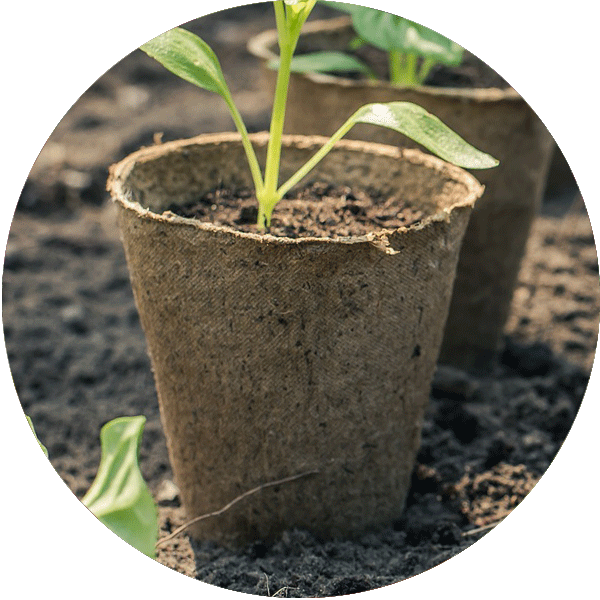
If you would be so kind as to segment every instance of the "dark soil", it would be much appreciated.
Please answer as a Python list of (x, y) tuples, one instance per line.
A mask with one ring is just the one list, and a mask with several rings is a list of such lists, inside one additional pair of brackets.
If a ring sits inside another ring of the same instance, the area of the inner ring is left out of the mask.
[[(395, 229), (416, 224), (424, 215), (418, 207), (406, 206), (398, 195), (382, 196), (355, 189), (316, 182), (311, 182), (302, 188), (286, 195), (277, 205), (268, 232), (272, 235), (292, 238), (309, 237), (334, 238), (365, 235), (382, 229)], [(241, 231), (259, 233), (256, 223), (258, 214), (256, 198), (251, 190), (236, 190), (218, 189), (189, 205), (182, 207), (172, 206), (170, 211), (181, 216), (196, 218), (202, 221), (235, 228)]]
[(478, 88), (494, 88), (505, 89), (511, 86), (497, 73), (477, 57), (466, 50), (463, 56), (463, 60), (459, 66), (451, 67), (440, 65), (433, 68), (424, 83), (426, 85), (440, 87), (467, 88), (471, 87)]
[[(254, 594), (295, 597), (343, 595), (379, 587), (425, 571), (464, 550), (497, 524), (524, 498), (554, 458), (571, 427), (586, 388), (596, 348), (600, 305), (597, 256), (589, 220), (576, 188), (567, 184), (560, 194), (548, 194), (532, 232), (506, 330), (506, 345), (489, 374), (475, 375), (443, 366), (436, 373), (408, 505), (401, 520), (356, 541), (319, 541), (305, 531), (289, 531), (271, 548), (259, 542), (240, 553), (190, 541), (184, 533), (160, 547), (157, 558), (161, 563), (187, 575), (222, 587)], [(180, 83), (137, 51), (106, 73), (69, 111), (44, 148), (25, 187), (10, 232), (3, 273), (3, 322), (8, 355), (18, 396), (50, 455), (51, 463), (72, 491), (81, 499), (94, 477), (100, 456), (99, 433), (101, 425), (117, 416), (143, 414), (148, 418), (141, 448), (141, 468), (159, 505), (161, 537), (185, 521), (172, 478), (149, 361), (130, 286), (125, 260), (111, 205), (103, 189), (107, 166), (163, 131), (164, 139), (232, 128), (218, 98)], [(270, 5), (260, 4), (223, 12), (189, 24), (214, 46), (252, 130), (267, 128), (269, 104), (260, 83), (260, 67), (244, 50), (249, 36), (274, 25)]]

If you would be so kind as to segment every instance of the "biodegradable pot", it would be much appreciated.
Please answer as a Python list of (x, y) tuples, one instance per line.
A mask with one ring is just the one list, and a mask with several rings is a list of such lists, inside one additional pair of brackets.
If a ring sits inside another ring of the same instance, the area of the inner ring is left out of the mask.
[[(392, 192), (401, 185), (407, 204), (418, 204), (427, 214), (418, 225), (354, 238), (328, 239), (290, 239), (242, 232), (174, 215), (168, 208), (220, 186), (251, 186), (251, 179), (238, 135), (216, 134), (142, 149), (112, 167), (108, 187), (116, 205), (136, 303), (148, 343), (172, 468), (189, 518), (219, 509), (240, 494), (261, 484), (313, 470), (318, 472), (247, 497), (220, 516), (197, 523), (191, 531), (194, 537), (236, 547), (252, 540), (273, 540), (286, 528), (303, 527), (323, 537), (348, 537), (390, 522), (401, 514), (408, 489), (451, 293), (460, 244), (474, 203), (483, 189), (471, 175), (424, 153), (357, 141), (342, 141), (309, 176), (313, 180)], [(326, 138), (285, 136), (281, 176), (290, 175), (324, 143)], [(261, 163), (265, 160), (267, 134), (251, 136)]]
[[(330, 135), (361, 105), (376, 102), (409, 101), (422, 106), (437, 116), (469, 142), (500, 160), (500, 167), (473, 173), (485, 186), (486, 190), (474, 211), (463, 243), (440, 361), (464, 368), (486, 368), (491, 363), (500, 345), (530, 227), (540, 205), (555, 142), (535, 113), (514, 89), (454, 89), (434, 87), (400, 88), (385, 82), (352, 80), (320, 74), (293, 74), (289, 87), (286, 132)], [(345, 50), (354, 34), (348, 17), (308, 23), (298, 43), (301, 51)], [(395, 132), (374, 126), (358, 125), (346, 137), (417, 148), (413, 142)], [(276, 57), (277, 31), (267, 31), (251, 39), (248, 47), (251, 53), (267, 62)], [(265, 75), (274, 88), (276, 72), (265, 67)]]

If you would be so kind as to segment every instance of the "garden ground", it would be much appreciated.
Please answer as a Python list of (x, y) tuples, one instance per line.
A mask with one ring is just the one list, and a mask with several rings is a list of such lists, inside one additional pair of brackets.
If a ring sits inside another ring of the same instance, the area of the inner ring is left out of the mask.
[[(534, 225), (506, 330), (506, 347), (492, 372), (480, 377), (442, 366), (436, 374), (410, 498), (403, 518), (384, 531), (352, 542), (320, 542), (304, 531), (290, 531), (272, 548), (258, 543), (239, 554), (192, 541), (184, 534), (160, 547), (157, 560), (171, 568), (215, 585), (254, 594), (296, 597), (340, 595), (379, 587), (425, 571), (468, 547), (498, 523), (525, 497), (556, 455), (571, 426), (586, 388), (596, 348), (600, 302), (597, 253), (584, 205), (570, 176), (556, 165), (541, 213)], [(51, 463), (72, 491), (81, 498), (93, 480), (99, 461), (99, 431), (102, 424), (116, 416), (142, 414), (148, 417), (141, 450), (141, 468), (159, 505), (162, 537), (186, 520), (173, 484), (145, 342), (134, 305), (123, 252), (104, 188), (108, 165), (141, 145), (182, 137), (232, 128), (225, 104), (218, 98), (179, 81), (137, 50), (108, 72), (82, 96), (57, 127), (34, 166), (17, 207), (7, 247), (3, 279), (3, 320), (8, 356), (19, 398), (50, 455)], [(189, 26), (213, 45), (251, 132), (267, 129), (270, 100), (256, 61), (244, 50), (248, 37), (273, 25), (270, 5), (253, 5), (202, 18)]]

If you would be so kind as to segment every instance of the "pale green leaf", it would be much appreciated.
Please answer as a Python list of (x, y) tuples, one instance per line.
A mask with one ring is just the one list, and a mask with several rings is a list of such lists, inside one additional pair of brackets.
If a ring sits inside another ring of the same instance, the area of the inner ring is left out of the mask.
[(462, 60), (463, 48), (447, 38), (421, 25), (404, 18), (372, 8), (337, 2), (323, 2), (332, 8), (351, 14), (353, 28), (359, 37), (370, 44), (387, 52), (396, 51), (413, 54), (426, 58), (433, 59), (437, 62), (451, 66), (457, 66)]
[(285, 3), (293, 13), (297, 14), (302, 13), (306, 13), (307, 16), (313, 8), (317, 0), (284, 0)]
[(26, 415), (26, 418), (33, 433), (39, 445), (46, 456), (47, 457), (48, 457), (48, 453), (47, 449), (39, 440), (35, 431), (32, 421), (30, 417)]
[(408, 102), (393, 102), (384, 104), (369, 104), (362, 107), (348, 120), (347, 124), (365, 123), (389, 128), (405, 135), (441, 158), (458, 166), (470, 169), (484, 169), (496, 166), (500, 163), (491, 156), (473, 147), (447, 126), (438, 118), (419, 106)]
[(141, 49), (177, 76), (199, 87), (219, 94), (224, 97), (229, 97), (229, 91), (218, 60), (211, 48), (198, 36), (182, 28), (174, 28), (160, 35), (141, 46)]
[(353, 4), (344, 3), (331, 0), (323, 0), (322, 3), (323, 4), (337, 10), (351, 14), (356, 11), (360, 11), (363, 7)]
[[(290, 67), (292, 72), (306, 73), (311, 72), (331, 73), (348, 72), (358, 72), (373, 75), (369, 67), (354, 57), (340, 52), (331, 52), (325, 51), (293, 56)], [(280, 63), (279, 59), (274, 59), (268, 63), (269, 68), (278, 69)]]
[(284, 0), (285, 8), (285, 28), (289, 36), (289, 40), (297, 40), (303, 25), (310, 14), (316, 3), (316, 0)]
[(140, 441), (146, 419), (142, 416), (117, 418), (104, 425), (100, 433), (102, 452), (100, 464), (95, 480), (82, 501), (95, 516), (118, 536), (143, 553), (154, 558), (158, 531), (157, 511), (156, 506), (140, 472), (138, 462), (138, 453)]
[(484, 169), (497, 166), (499, 161), (469, 144), (437, 118), (418, 105), (406, 102), (377, 103), (365, 105), (356, 111), (304, 165), (277, 190), (279, 200), (295, 185), (301, 181), (334, 147), (337, 142), (341, 139), (358, 123), (369, 124), (385, 127), (401, 133), (420, 144), (441, 158), (460, 167), (472, 169)]
[(433, 59), (440, 63), (452, 66), (460, 64), (463, 53), (462, 47), (445, 37), (421, 25), (404, 18), (388, 13), (364, 7), (360, 7), (351, 13), (353, 26), (356, 32), (360, 37), (376, 47), (388, 52), (395, 50)]

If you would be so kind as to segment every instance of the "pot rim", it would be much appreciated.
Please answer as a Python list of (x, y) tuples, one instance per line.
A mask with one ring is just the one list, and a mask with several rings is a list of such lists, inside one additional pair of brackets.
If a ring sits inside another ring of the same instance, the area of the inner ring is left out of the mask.
[[(443, 208), (425, 217), (418, 224), (392, 229), (384, 229), (358, 236), (333, 238), (311, 237), (293, 238), (240, 231), (232, 227), (203, 222), (197, 219), (179, 216), (167, 210), (160, 214), (142, 206), (130, 197), (130, 193), (124, 189), (123, 182), (136, 164), (146, 162), (186, 147), (228, 143), (241, 143), (241, 135), (235, 132), (201, 134), (192, 138), (172, 141), (141, 148), (109, 167), (109, 175), (106, 188), (115, 203), (126, 209), (137, 213), (138, 217), (174, 226), (182, 225), (217, 234), (227, 234), (268, 244), (293, 245), (335, 244), (369, 244), (384, 250), (387, 254), (396, 254), (389, 244), (388, 236), (398, 232), (422, 230), (436, 222), (449, 220), (451, 212), (457, 209), (471, 209), (483, 193), (484, 187), (475, 177), (465, 170), (436, 157), (415, 149), (407, 149), (359, 140), (340, 140), (331, 152), (337, 148), (407, 161), (430, 169), (465, 186), (465, 197), (451, 206)], [(300, 148), (323, 145), (329, 138), (312, 135), (288, 135), (282, 137), (283, 148), (293, 146)], [(267, 145), (269, 132), (259, 132), (249, 136), (254, 145)]]
[[(369, 88), (418, 92), (425, 95), (472, 101), (482, 103), (493, 103), (501, 101), (525, 102), (519, 93), (511, 87), (503, 89), (493, 87), (487, 88), (461, 88), (429, 86), (425, 85), (410, 87), (394, 86), (390, 82), (369, 80), (359, 81), (332, 75), (317, 73), (296, 73), (297, 76), (303, 77), (317, 84), (334, 84), (344, 88), (361, 89)], [(253, 55), (266, 63), (279, 57), (270, 48), (277, 44), (278, 37), (277, 30), (269, 29), (254, 36), (247, 42), (247, 50)], [(342, 16), (330, 19), (316, 20), (306, 24), (301, 35), (321, 32), (325, 33), (351, 26), (351, 17)]]

